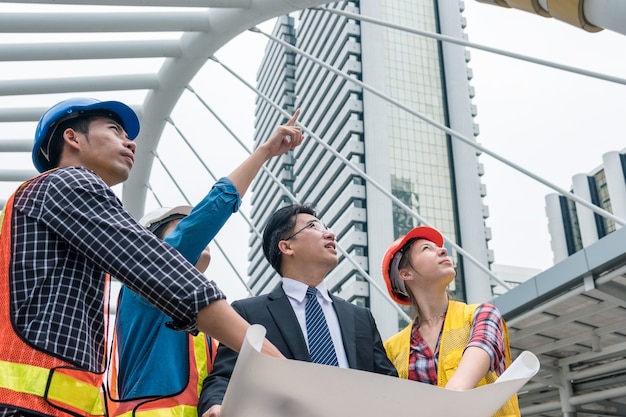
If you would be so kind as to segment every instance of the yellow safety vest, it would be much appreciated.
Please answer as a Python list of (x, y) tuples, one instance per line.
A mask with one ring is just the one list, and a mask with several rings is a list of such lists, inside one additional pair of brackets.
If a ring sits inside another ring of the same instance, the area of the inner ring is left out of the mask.
[[(473, 316), (478, 304), (467, 305), (467, 304), (451, 300), (449, 302), (440, 343), (438, 361), (438, 387), (444, 387), (457, 369), (466, 346), (469, 341)], [(384, 345), (389, 358), (396, 368), (400, 378), (408, 379), (412, 324), (409, 325), (386, 341)], [(517, 395), (513, 395), (492, 417), (520, 417)], [(505, 367), (511, 366), (511, 357), (509, 343), (508, 330), (505, 322), (503, 320), (503, 326), (505, 353)], [(480, 386), (495, 382), (497, 376), (495, 372), (489, 372), (476, 385)]]

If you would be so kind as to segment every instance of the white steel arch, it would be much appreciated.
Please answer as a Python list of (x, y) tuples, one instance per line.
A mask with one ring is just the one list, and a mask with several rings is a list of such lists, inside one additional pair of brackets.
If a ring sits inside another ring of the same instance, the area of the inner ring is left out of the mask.
[[(161, 58), (163, 62), (146, 73), (124, 73), (113, 75), (76, 74), (71, 77), (51, 77), (43, 70), (39, 76), (23, 79), (8, 79), (0, 81), (0, 96), (69, 95), (74, 96), (107, 92), (144, 91), (137, 102), (128, 101), (140, 115), (141, 125), (137, 151), (139, 156), (130, 178), (124, 185), (122, 197), (127, 208), (134, 216), (140, 216), (144, 210), (146, 190), (153, 162), (153, 153), (159, 143), (166, 121), (187, 85), (210, 56), (236, 36), (250, 27), (279, 15), (326, 3), (320, 0), (267, 1), (263, 0), (199, 0), (182, 2), (166, 0), (75, 1), (71, 0), (53, 2), (36, 0), (17, 2), (0, 1), (4, 13), (0, 13), (0, 35), (11, 37), (30, 34), (75, 35), (77, 40), (40, 43), (21, 42), (0, 44), (0, 62), (33, 62), (33, 68), (52, 61), (67, 62), (70, 68), (74, 60), (94, 60), (100, 63), (110, 60), (146, 58)], [(34, 122), (57, 99), (47, 98), (48, 105), (0, 109), (0, 123)], [(149, 40), (113, 40), (113, 34), (143, 33), (182, 33), (177, 39)], [(0, 152), (30, 152), (33, 140), (28, 137), (0, 141)], [(34, 175), (34, 170), (0, 167), (0, 181), (20, 182)], [(46, 11), (23, 11), (26, 5), (46, 4)], [(105, 40), (84, 41), (84, 34), (101, 35)], [(73, 5), (78, 11), (66, 12), (67, 8), (55, 10), (58, 5)], [(114, 11), (110, 11), (110, 6), (120, 6)]]
[(186, 33), (181, 37), (182, 55), (174, 59), (168, 59), (159, 71), (159, 88), (151, 90), (143, 105), (141, 141), (138, 142), (137, 153), (137, 162), (124, 190), (123, 199), (128, 210), (136, 215), (143, 211), (145, 200), (145, 185), (149, 177), (153, 160), (150, 152), (155, 150), (167, 118), (189, 82), (210, 56), (232, 38), (248, 28), (276, 16), (297, 10), (325, 3), (319, 0), (302, 0), (286, 2), (257, 0), (250, 2), (250, 6), (246, 8), (212, 9), (207, 12), (207, 20), (210, 27), (210, 31)]

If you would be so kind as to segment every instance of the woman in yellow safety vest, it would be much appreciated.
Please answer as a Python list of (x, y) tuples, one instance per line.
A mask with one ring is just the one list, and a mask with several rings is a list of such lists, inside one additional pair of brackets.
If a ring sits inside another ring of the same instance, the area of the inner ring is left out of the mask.
[[(415, 316), (410, 324), (385, 342), (385, 348), (400, 377), (454, 390), (467, 390), (482, 385), (494, 382), (511, 363), (511, 358), (506, 324), (496, 307), (488, 303), (470, 305), (452, 300), (446, 287), (454, 280), (456, 272), (445, 248), (443, 237), (439, 231), (431, 227), (421, 226), (413, 229), (390, 245), (383, 258), (382, 271), (389, 293), (393, 300), (402, 305), (412, 305)], [(493, 415), (499, 417), (520, 417), (517, 397), (513, 396)]]

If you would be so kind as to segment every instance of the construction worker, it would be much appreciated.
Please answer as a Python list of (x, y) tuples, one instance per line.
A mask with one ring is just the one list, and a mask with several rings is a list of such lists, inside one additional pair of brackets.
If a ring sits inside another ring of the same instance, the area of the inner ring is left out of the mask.
[[(452, 299), (447, 287), (454, 279), (456, 272), (444, 244), (443, 235), (437, 230), (427, 226), (417, 226), (392, 243), (387, 250), (382, 260), (382, 273), (391, 298), (400, 305), (412, 306), (414, 313), (413, 321), (402, 330), (389, 338), (384, 344), (388, 357), (397, 369), (399, 377), (458, 391), (468, 390), (495, 381), (511, 363), (511, 358), (507, 327), (499, 311), (492, 304), (486, 303), (469, 305)], [(514, 394), (493, 417), (519, 417), (520, 413), (516, 394)], [(419, 415), (419, 404), (415, 407)]]
[[(224, 294), (177, 251), (141, 226), (123, 207), (111, 187), (126, 180), (134, 163), (135, 139), (139, 132), (139, 120), (131, 108), (118, 101), (100, 101), (88, 98), (72, 98), (56, 104), (44, 113), (37, 126), (32, 155), (35, 166), (42, 174), (22, 184), (8, 200), (0, 220), (0, 336), (4, 342), (0, 354), (0, 416), (26, 415), (51, 416), (102, 416), (106, 413), (102, 391), (102, 376), (105, 360), (105, 298), (106, 276), (110, 274), (160, 308), (172, 319), (169, 325), (175, 329), (194, 333), (199, 330), (219, 339), (221, 343), (239, 350), (249, 326), (226, 302)], [(274, 346), (265, 341), (262, 349), (268, 356), (283, 357)], [(288, 131), (285, 137), (290, 134), (293, 147), (300, 139), (296, 132)]]
[[(112, 362), (110, 416), (124, 416), (139, 412), (145, 415), (196, 417), (199, 392), (199, 386), (211, 370), (217, 346), (214, 340), (202, 334), (195, 336), (173, 331), (167, 327), (168, 317), (128, 288), (123, 287), (118, 301), (114, 343), (117, 358)], [(295, 123), (299, 114), (298, 109), (291, 119), (283, 126), (278, 127), (268, 140), (257, 148), (252, 154), (227, 177), (219, 179), (202, 201), (193, 209), (189, 206), (158, 209), (144, 216), (140, 221), (147, 229), (174, 247), (203, 273), (208, 266), (210, 257), (207, 246), (232, 214), (238, 210), (242, 198), (256, 175), (266, 161), (287, 151), (292, 145), (283, 141), (284, 129), (293, 130), (297, 137)]]

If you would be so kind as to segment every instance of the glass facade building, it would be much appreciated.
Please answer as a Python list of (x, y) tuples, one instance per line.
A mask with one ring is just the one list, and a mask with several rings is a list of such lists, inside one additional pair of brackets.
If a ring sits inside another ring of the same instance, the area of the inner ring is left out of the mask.
[[(489, 212), (483, 204), (484, 188), (480, 181), (482, 169), (475, 149), (423, 119), (445, 126), (471, 140), (478, 134), (470, 84), (469, 54), (463, 47), (323, 10), (306, 10), (295, 16), (278, 18), (273, 35), (347, 75), (347, 80), (306, 56), (270, 40), (257, 77), (259, 91), (289, 112), (301, 107), (301, 124), (313, 133), (301, 147), (279, 159), (270, 161), (269, 169), (295, 197), (298, 202), (315, 204), (320, 217), (335, 232), (340, 250), (340, 264), (326, 277), (330, 290), (343, 298), (371, 308), (384, 338), (397, 331), (405, 322), (387, 296), (381, 272), (381, 261), (388, 244), (412, 228), (425, 222), (440, 230), (448, 240), (447, 246), (457, 267), (457, 278), (453, 286), (457, 298), (469, 301), (485, 301), (491, 297), (490, 277), (475, 264), (488, 267), (493, 257), (488, 247), (489, 230), (484, 224)], [(326, 7), (353, 14), (358, 14), (402, 26), (463, 38), (462, 3), (454, 1), (368, 0), (334, 3)], [(252, 186), (252, 221), (261, 230), (270, 214), (291, 198), (264, 172)], [(249, 283), (255, 293), (268, 292), (280, 279), (263, 258), (260, 236), (251, 236)], [(265, 140), (276, 125), (286, 120), (261, 97), (256, 110), (256, 141)], [(389, 193), (411, 209), (417, 216), (392, 200)], [(452, 242), (466, 251), (467, 255), (458, 254)], [(351, 81), (350, 77), (362, 81), (369, 89)]]

